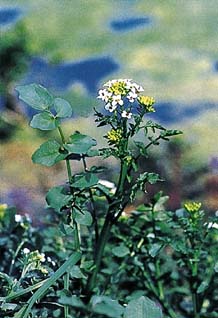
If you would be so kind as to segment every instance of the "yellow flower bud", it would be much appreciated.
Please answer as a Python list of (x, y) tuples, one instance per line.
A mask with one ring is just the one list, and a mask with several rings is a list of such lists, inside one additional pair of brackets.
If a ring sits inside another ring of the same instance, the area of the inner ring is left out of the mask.
[(144, 106), (147, 112), (155, 112), (155, 110), (153, 106), (154, 102), (155, 104), (155, 99), (153, 97), (145, 96), (140, 96), (138, 99), (139, 103), (143, 106)]
[(107, 133), (107, 137), (108, 141), (112, 144), (116, 144), (119, 143), (122, 138), (122, 130), (120, 129), (114, 130), (116, 129), (110, 129), (112, 130)]
[(199, 202), (188, 202), (184, 204), (184, 206), (187, 211), (187, 212), (191, 213), (198, 212), (201, 207), (201, 203)]
[(118, 82), (113, 83), (111, 87), (107, 90), (110, 92), (114, 94), (115, 95), (123, 95), (127, 94), (128, 90), (126, 87), (126, 84), (127, 83), (123, 82), (118, 81)]

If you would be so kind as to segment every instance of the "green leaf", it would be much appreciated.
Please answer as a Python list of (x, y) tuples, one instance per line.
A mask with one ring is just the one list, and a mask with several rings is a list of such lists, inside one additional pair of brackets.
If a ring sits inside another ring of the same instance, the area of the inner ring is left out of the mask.
[(35, 163), (41, 164), (47, 166), (51, 166), (60, 161), (64, 159), (67, 155), (68, 154), (60, 153), (60, 145), (57, 141), (53, 140), (49, 140), (44, 143), (36, 150), (32, 156), (32, 161)]
[(163, 130), (165, 131), (161, 132), (161, 137), (169, 137), (178, 135), (184, 133), (182, 131), (178, 130)]
[(9, 287), (13, 285), (14, 281), (10, 276), (5, 273), (1, 272), (0, 273), (0, 278), (1, 278), (7, 282), (9, 286)]
[(214, 266), (214, 270), (217, 274), (218, 272), (218, 261), (217, 261)]
[(130, 301), (125, 310), (124, 317), (125, 318), (160, 318), (164, 317), (162, 315), (161, 309), (152, 301), (148, 298), (143, 296), (135, 300)]
[(197, 289), (197, 293), (199, 294), (203, 292), (209, 287), (209, 283), (207, 281), (203, 281), (199, 286)]
[(30, 125), (32, 128), (36, 128), (42, 130), (52, 130), (56, 129), (59, 124), (59, 120), (55, 118), (52, 114), (46, 111), (43, 112), (35, 115), (34, 115), (30, 123)]
[(122, 306), (116, 300), (112, 300), (112, 299), (106, 296), (93, 296), (91, 300), (93, 312), (99, 314), (104, 315), (108, 317), (115, 318), (121, 318), (124, 310)]
[(82, 211), (82, 212), (75, 208), (74, 210), (73, 210), (76, 222), (82, 225), (90, 226), (91, 225), (93, 220), (90, 212), (85, 210)]
[(113, 248), (112, 251), (113, 254), (118, 257), (122, 257), (120, 258), (124, 257), (130, 253), (129, 248), (127, 248), (124, 244), (120, 244), (120, 245)]
[(78, 133), (74, 133), (76, 134), (71, 135), (69, 141), (65, 146), (64, 144), (65, 149), (67, 149), (70, 153), (81, 154), (87, 154), (90, 148), (97, 145), (97, 144), (96, 140), (89, 136)]
[(59, 303), (63, 305), (66, 305), (77, 308), (85, 308), (85, 306), (79, 297), (75, 295), (70, 295), (72, 296), (67, 295), (67, 291), (63, 290), (57, 293), (60, 298), (58, 300)]
[(15, 310), (17, 306), (17, 304), (13, 303), (4, 303), (1, 305), (1, 309), (4, 311), (11, 310)]
[(71, 117), (72, 115), (72, 108), (70, 104), (65, 100), (61, 98), (55, 98), (54, 103), (54, 108), (56, 112), (56, 117), (63, 118)]
[(158, 181), (161, 181), (161, 179), (160, 179), (158, 174), (154, 173), (148, 173), (147, 176), (147, 180), (150, 184), (154, 184)]
[(72, 186), (80, 189), (89, 188), (97, 184), (99, 180), (95, 173), (87, 172), (80, 174), (74, 176), (71, 185), (72, 183)]
[(164, 211), (165, 210), (164, 205), (168, 200), (169, 198), (169, 196), (162, 196), (162, 193), (160, 192), (155, 195), (155, 200), (157, 200), (155, 204), (154, 203), (153, 211), (156, 212)]
[(160, 251), (162, 247), (162, 244), (156, 243), (155, 242), (149, 250), (149, 255), (154, 258)]
[(78, 265), (74, 265), (70, 271), (70, 276), (74, 278), (80, 279), (81, 278), (86, 278), (86, 277), (82, 272), (79, 266)]
[(14, 318), (20, 318), (25, 317), (23, 316), (27, 308), (27, 304), (24, 304), (19, 311), (14, 314)]
[(40, 85), (36, 84), (32, 84), (28, 85), (24, 85), (15, 87), (19, 94), (19, 98), (33, 108), (39, 110), (45, 110), (49, 108), (53, 105), (53, 101), (54, 99), (52, 95), (47, 91), (47, 89)]
[(46, 196), (46, 200), (49, 206), (53, 208), (55, 211), (60, 212), (61, 208), (68, 205), (71, 199), (72, 199), (72, 195), (71, 195), (68, 193), (66, 193), (66, 189), (62, 186), (57, 186), (52, 188), (48, 191), (48, 192)]
[(73, 235), (74, 231), (74, 230), (71, 225), (66, 224), (64, 223), (60, 223), (59, 228), (59, 229), (61, 232), (62, 233), (65, 235)]

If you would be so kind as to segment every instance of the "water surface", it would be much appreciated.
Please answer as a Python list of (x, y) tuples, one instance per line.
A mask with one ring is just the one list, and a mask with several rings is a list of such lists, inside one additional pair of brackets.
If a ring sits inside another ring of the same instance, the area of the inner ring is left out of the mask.
[(22, 10), (20, 8), (16, 7), (0, 7), (0, 27), (8, 26), (14, 24), (21, 18), (22, 14)]
[(111, 21), (110, 25), (113, 30), (118, 32), (127, 31), (140, 27), (146, 26), (150, 25), (152, 21), (151, 17), (147, 16), (143, 17), (133, 17), (120, 19)]
[(86, 59), (76, 62), (65, 62), (57, 64), (51, 64), (44, 59), (40, 57), (34, 57), (31, 61), (29, 66), (29, 70), (23, 81), (26, 84), (34, 82), (55, 90), (59, 91), (63, 91), (69, 89), (73, 84), (78, 82), (84, 85), (88, 92), (92, 94), (96, 94), (99, 86), (99, 82), (105, 77), (114, 72), (119, 68), (118, 64), (110, 57), (102, 57), (90, 58)]

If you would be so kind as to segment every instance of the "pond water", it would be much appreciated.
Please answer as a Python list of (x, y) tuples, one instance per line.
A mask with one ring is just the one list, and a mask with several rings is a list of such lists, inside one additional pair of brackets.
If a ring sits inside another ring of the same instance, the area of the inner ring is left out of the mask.
[(218, 72), (218, 61), (217, 61), (213, 64), (213, 68), (216, 73)]
[(217, 105), (215, 103), (207, 102), (200, 102), (188, 104), (182, 104), (179, 102), (169, 102), (165, 101), (167, 102), (160, 102), (155, 105), (156, 112), (154, 113), (149, 114), (149, 117), (163, 124), (174, 124), (179, 122), (182, 120), (188, 120), (201, 114), (205, 112), (210, 110), (217, 109)]
[(0, 27), (8, 26), (13, 24), (17, 22), (17, 20), (21, 18), (22, 14), (22, 10), (20, 8), (16, 7), (0, 7)]
[(118, 64), (110, 57), (102, 57), (90, 58), (86, 59), (76, 62), (71, 62), (56, 64), (52, 64), (48, 63), (44, 58), (36, 57), (31, 60), (29, 67), (29, 70), (25, 77), (23, 81), (24, 84), (35, 82), (52, 89), (59, 91), (63, 91), (69, 89), (71, 85), (78, 82), (84, 85), (87, 90), (90, 94), (96, 94), (99, 84), (100, 80), (107, 76), (119, 68)]
[(147, 26), (151, 24), (152, 22), (152, 18), (148, 16), (144, 16), (146, 17), (133, 17), (120, 19), (111, 21), (110, 25), (113, 30), (119, 32), (128, 31), (132, 29), (134, 29), (138, 27)]

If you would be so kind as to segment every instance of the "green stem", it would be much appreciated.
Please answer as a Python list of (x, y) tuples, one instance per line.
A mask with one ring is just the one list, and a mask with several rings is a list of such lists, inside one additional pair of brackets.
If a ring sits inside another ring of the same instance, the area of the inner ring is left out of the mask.
[(96, 284), (97, 275), (100, 269), (101, 262), (103, 255), (105, 246), (108, 240), (110, 232), (111, 226), (112, 228), (112, 223), (108, 216), (110, 215), (109, 213), (106, 217), (102, 230), (100, 234), (98, 242), (96, 248), (95, 264), (95, 268), (90, 279), (89, 280), (87, 286), (87, 290), (89, 294), (92, 291)]
[(192, 297), (193, 307), (194, 318), (200, 318), (200, 312), (201, 310), (199, 304), (199, 295), (197, 294), (198, 278), (198, 266), (199, 254), (200, 250), (197, 247), (197, 246), (194, 235), (189, 241), (192, 249), (193, 252), (194, 250), (194, 254), (192, 257), (194, 261), (195, 262), (191, 261), (190, 263), (191, 277), (191, 287), (190, 285)]
[(192, 298), (194, 313), (194, 318), (200, 318), (200, 314), (198, 310), (198, 296), (196, 292), (192, 292)]
[[(96, 246), (99, 236), (98, 224), (97, 219), (95, 206), (95, 202), (93, 196), (92, 191), (89, 187), (89, 192), (91, 208), (92, 212), (93, 222), (95, 230), (95, 244)], [(84, 156), (82, 156), (82, 160), (85, 173), (86, 172), (88, 171), (86, 161)]]
[[(155, 256), (155, 261), (154, 263), (157, 280), (157, 287), (158, 299), (162, 305), (168, 315), (172, 318), (176, 318), (177, 316), (174, 311), (175, 310), (171, 309), (168, 303), (165, 299), (163, 282), (159, 279), (161, 273), (160, 268), (160, 260), (158, 260)], [(152, 214), (152, 224), (153, 232), (156, 238), (157, 235), (156, 230), (156, 226), (155, 213), (153, 208), (151, 212)]]
[[(64, 274), (64, 289), (68, 291), (69, 291), (69, 272), (66, 272), (65, 276)], [(68, 318), (69, 311), (69, 307), (68, 305), (64, 305), (64, 318)]]
[(74, 234), (75, 246), (76, 251), (78, 251), (79, 253), (80, 249), (80, 231), (78, 223), (74, 220), (74, 226), (75, 230)]
[[(78, 225), (74, 218), (73, 217), (73, 222), (75, 230), (74, 233), (75, 248), (78, 253), (80, 250), (80, 238)], [(72, 176), (72, 173), (69, 159), (65, 159), (68, 177), (69, 183), (70, 184)], [(64, 287), (68, 292), (69, 290), (69, 272), (66, 272), (65, 276), (64, 274)], [(62, 129), (59, 125), (58, 128), (58, 129), (62, 142), (63, 145), (66, 144), (66, 140)], [(70, 306), (66, 305), (64, 307), (64, 317), (67, 318), (69, 313), (69, 307)]]
[(155, 267), (157, 278), (157, 285), (158, 289), (159, 297), (161, 300), (164, 300), (164, 293), (162, 280), (159, 279), (160, 275), (160, 271), (159, 260), (155, 259)]
[(37, 283), (34, 285), (27, 288), (21, 290), (17, 292), (13, 292), (13, 290), (8, 296), (4, 297), (0, 297), (0, 302), (10, 302), (10, 301), (26, 294), (31, 292), (36, 289), (37, 289), (43, 285), (48, 279), (46, 279), (42, 281), (38, 283)]
[[(66, 163), (67, 170), (69, 182), (70, 182), (72, 175), (70, 163), (70, 160), (69, 159), (65, 159)], [(66, 142), (64, 134), (62, 129), (59, 125), (58, 128), (58, 129), (62, 142), (62, 144), (65, 144)]]
[(71, 255), (67, 261), (65, 261), (63, 265), (46, 281), (32, 296), (28, 301), (25, 308), (24, 306), (17, 314), (16, 318), (28, 318), (28, 317), (35, 302), (39, 300), (49, 289), (60, 277), (68, 271), (69, 267), (73, 266), (74, 265), (80, 260), (81, 256), (81, 254), (77, 252), (76, 252)]
[[(97, 275), (100, 270), (101, 262), (106, 244), (108, 241), (110, 232), (112, 225), (116, 223), (117, 220), (121, 213), (123, 205), (123, 199), (124, 185), (126, 180), (128, 169), (128, 165), (125, 159), (126, 154), (128, 149), (127, 124), (126, 119), (123, 122), (123, 127), (124, 143), (122, 147), (122, 155), (120, 158), (121, 163), (120, 174), (117, 189), (115, 194), (114, 199), (111, 203), (106, 216), (97, 244), (95, 252), (95, 268), (88, 282), (87, 287), (88, 294), (90, 294), (96, 285)], [(116, 217), (115, 215), (118, 210), (118, 214)]]
[(12, 260), (11, 263), (9, 270), (9, 277), (12, 273), (13, 269), (13, 267), (15, 263), (16, 258), (19, 252), (23, 246), (27, 241), (26, 239), (22, 241), (18, 246), (15, 252)]

